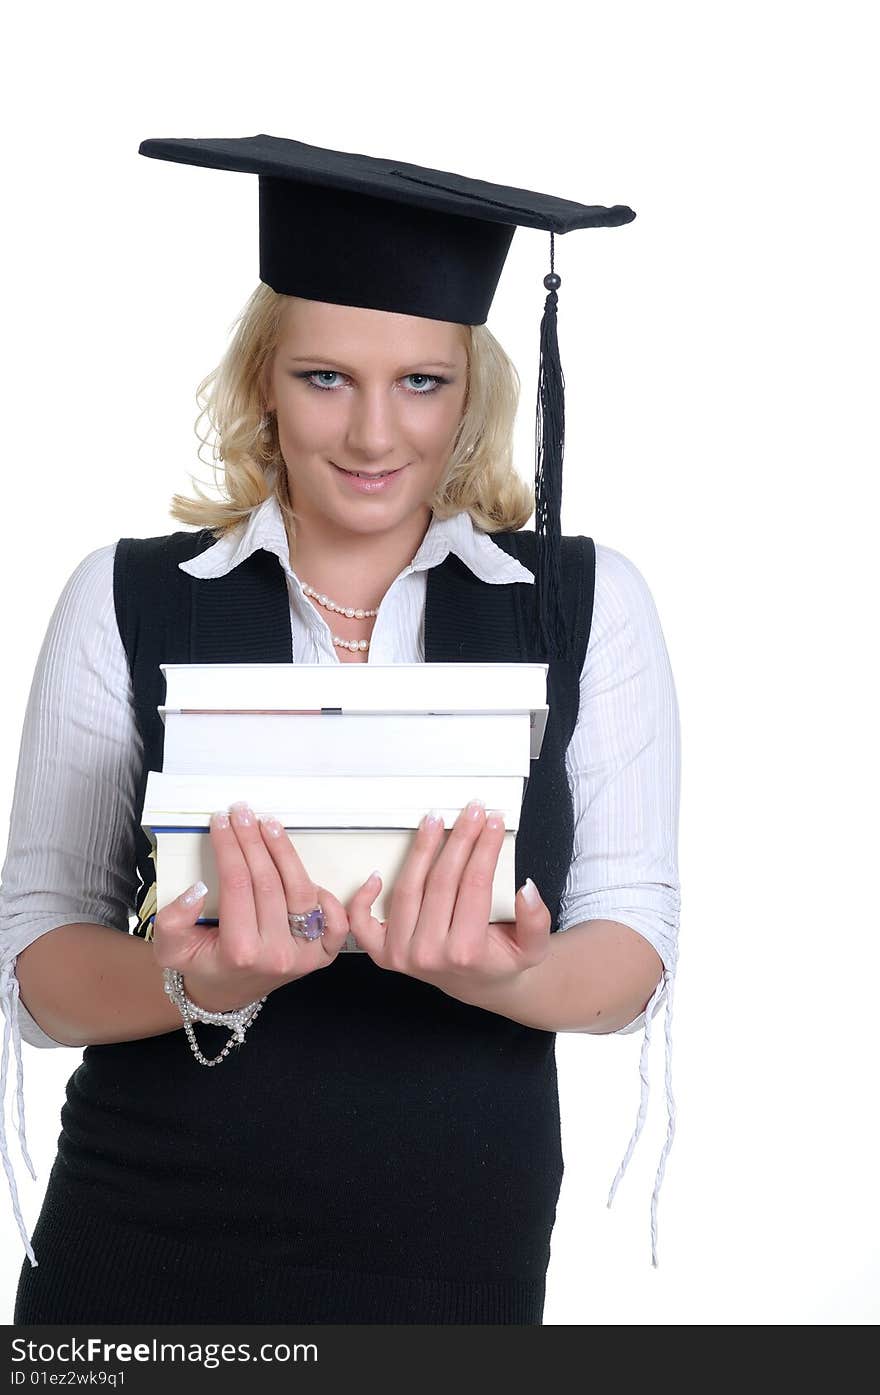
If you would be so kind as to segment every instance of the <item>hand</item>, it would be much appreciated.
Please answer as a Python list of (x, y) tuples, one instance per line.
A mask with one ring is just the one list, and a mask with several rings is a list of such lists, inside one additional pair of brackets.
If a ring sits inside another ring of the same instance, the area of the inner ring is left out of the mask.
[(471, 804), (458, 817), (440, 853), (443, 824), (429, 825), (424, 818), (392, 892), (389, 920), (380, 922), (369, 913), (380, 884), (378, 877), (370, 877), (347, 903), (351, 927), (358, 943), (380, 967), (406, 974), (438, 987), (465, 1002), (477, 1002), (483, 992), (519, 978), (524, 971), (542, 961), (548, 952), (551, 914), (540, 897), (532, 908), (520, 888), (515, 899), (516, 922), (489, 922), (494, 874), (505, 831), (501, 814), (486, 814), (478, 804), (475, 817), (467, 817)]
[[(160, 966), (178, 968), (184, 975), (185, 992), (199, 1006), (209, 1011), (227, 1011), (255, 1001), (279, 986), (333, 963), (350, 930), (346, 908), (326, 889), (313, 883), (283, 827), (273, 837), (271, 821), (259, 821), (246, 805), (232, 805), (225, 827), (215, 813), (209, 830), (220, 880), (218, 927), (195, 925), (204, 897), (187, 906), (180, 897), (161, 909), (155, 918), (152, 943)], [(307, 911), (320, 901), (325, 913), (325, 933), (312, 942), (291, 933), (286, 912)]]

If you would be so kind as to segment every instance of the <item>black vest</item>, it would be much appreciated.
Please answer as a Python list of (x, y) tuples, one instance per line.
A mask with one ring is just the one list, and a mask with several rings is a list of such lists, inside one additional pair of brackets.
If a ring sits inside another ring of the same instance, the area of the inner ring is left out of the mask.
[[(255, 1252), (279, 1277), (331, 1275), (335, 1292), (367, 1274), (371, 1283), (445, 1284), (459, 1311), (539, 1313), (563, 1168), (553, 1034), (460, 1002), (426, 983), (377, 967), (366, 953), (346, 953), (326, 968), (273, 991), (241, 1047), (211, 1070), (195, 1062), (182, 1029), (142, 1040), (87, 1047), (68, 1088), (54, 1181), (79, 1207), (109, 1209), (128, 1226), (160, 1236), (187, 1236), (252, 1262)], [(177, 566), (214, 544), (213, 534), (204, 529), (148, 539), (120, 539), (113, 578), (117, 619), (130, 667), (144, 762), (137, 800), (138, 932), (149, 938), (154, 869), (148, 839), (139, 826), (148, 769), (162, 769), (164, 727), (156, 709), (165, 699), (160, 662), (292, 662), (290, 607), (286, 578), (277, 556), (260, 548), (223, 578), (197, 579)], [(532, 876), (556, 923), (573, 851), (573, 811), (564, 758), (578, 716), (580, 679), (592, 618), (596, 550), (590, 537), (563, 538), (563, 584), (577, 642), (572, 661), (549, 660), (547, 727), (539, 760), (532, 762), (516, 842), (516, 886)], [(426, 662), (545, 662), (533, 646), (534, 586), (528, 583), (485, 584), (453, 553), (427, 572), (425, 655)], [(534, 571), (534, 533), (493, 533), (493, 542)], [(196, 1024), (201, 1050), (211, 1058), (226, 1044), (226, 1029)]]
[[(138, 728), (144, 742), (144, 760), (135, 803), (142, 813), (147, 771), (163, 769), (164, 727), (156, 709), (164, 700), (165, 683), (159, 663), (293, 662), (287, 581), (277, 556), (260, 548), (224, 577), (204, 581), (181, 571), (178, 565), (205, 551), (216, 541), (208, 529), (145, 539), (121, 538), (116, 547), (114, 593), (117, 621), (129, 661)], [(573, 661), (551, 660), (548, 675), (548, 721), (540, 759), (531, 765), (515, 848), (516, 885), (531, 875), (551, 913), (555, 930), (573, 848), (573, 813), (564, 757), (579, 711), (579, 680), (591, 628), (595, 573), (595, 548), (592, 538), (575, 536), (563, 538), (563, 582), (568, 613), (574, 618)], [(527, 583), (485, 584), (453, 553), (426, 573), (425, 662), (546, 662), (534, 639), (534, 585)], [(151, 939), (151, 917), (155, 910), (155, 872), (148, 839), (138, 823), (136, 834), (139, 883), (137, 933)], [(533, 530), (492, 534), (492, 541), (534, 572), (535, 539)]]

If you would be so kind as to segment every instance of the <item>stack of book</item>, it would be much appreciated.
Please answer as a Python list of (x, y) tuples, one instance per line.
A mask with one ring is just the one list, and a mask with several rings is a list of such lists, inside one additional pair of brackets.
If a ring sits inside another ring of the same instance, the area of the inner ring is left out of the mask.
[(219, 923), (219, 883), (209, 829), (210, 813), (244, 799), (260, 814), (277, 816), (315, 884), (327, 887), (344, 905), (375, 867), (383, 879), (371, 913), (387, 920), (394, 882), (405, 861), (423, 815), (432, 808), (442, 813), (447, 834), (464, 806), (474, 797), (504, 814), (505, 835), (496, 866), (489, 921), (513, 921), (515, 892), (514, 846), (530, 764), (540, 753), (547, 721), (547, 664), (493, 663), (341, 664), (163, 664), (166, 702), (157, 709), (165, 726), (163, 771), (148, 771), (142, 825), (153, 847), (157, 878), (157, 907), (163, 907), (199, 878), (209, 887), (199, 923)]

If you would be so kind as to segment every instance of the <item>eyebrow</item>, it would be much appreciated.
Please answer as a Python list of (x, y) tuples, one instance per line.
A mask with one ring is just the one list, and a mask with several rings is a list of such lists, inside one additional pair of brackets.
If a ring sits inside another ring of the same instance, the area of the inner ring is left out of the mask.
[[(330, 356), (315, 355), (311, 356), (292, 356), (288, 355), (286, 360), (290, 363), (301, 363), (306, 364), (338, 362)], [(457, 365), (447, 361), (423, 359), (416, 361), (426, 367), (440, 367), (450, 370), (455, 370)], [(344, 364), (338, 364), (340, 368), (347, 373), (355, 372)]]

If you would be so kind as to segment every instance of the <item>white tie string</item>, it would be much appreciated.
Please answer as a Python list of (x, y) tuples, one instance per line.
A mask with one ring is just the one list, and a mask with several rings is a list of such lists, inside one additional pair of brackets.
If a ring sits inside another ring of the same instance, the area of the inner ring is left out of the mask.
[(0, 1000), (4, 1017), (4, 1034), (2, 1060), (0, 1067), (0, 1151), (9, 1186), (15, 1218), (28, 1256), (33, 1267), (37, 1267), (38, 1263), (29, 1239), (20, 1206), (17, 1187), (7, 1145), (5, 1110), (10, 1034), (17, 1063), (17, 1086), (15, 1095), (17, 1127), (22, 1154), (32, 1178), (36, 1181), (36, 1173), (28, 1151), (25, 1130), (22, 1053), (18, 1015), (19, 986), (11, 960), (0, 969)]
[(666, 1160), (673, 1141), (675, 1129), (675, 1107), (671, 1083), (671, 1056), (672, 1052), (671, 1019), (675, 973), (665, 969), (663, 975), (645, 1011), (645, 1026), (639, 1066), (641, 1081), (640, 1101), (636, 1125), (622, 1161), (611, 1187), (607, 1203), (610, 1208), (619, 1183), (623, 1176), (645, 1123), (649, 1096), (649, 1078), (648, 1067), (653, 1009), (662, 991), (666, 988), (665, 1017), (665, 1083), (668, 1119), (666, 1139), (658, 1168), (651, 1204), (652, 1265), (658, 1268), (657, 1231), (657, 1208), (660, 1188), (665, 1170)]

